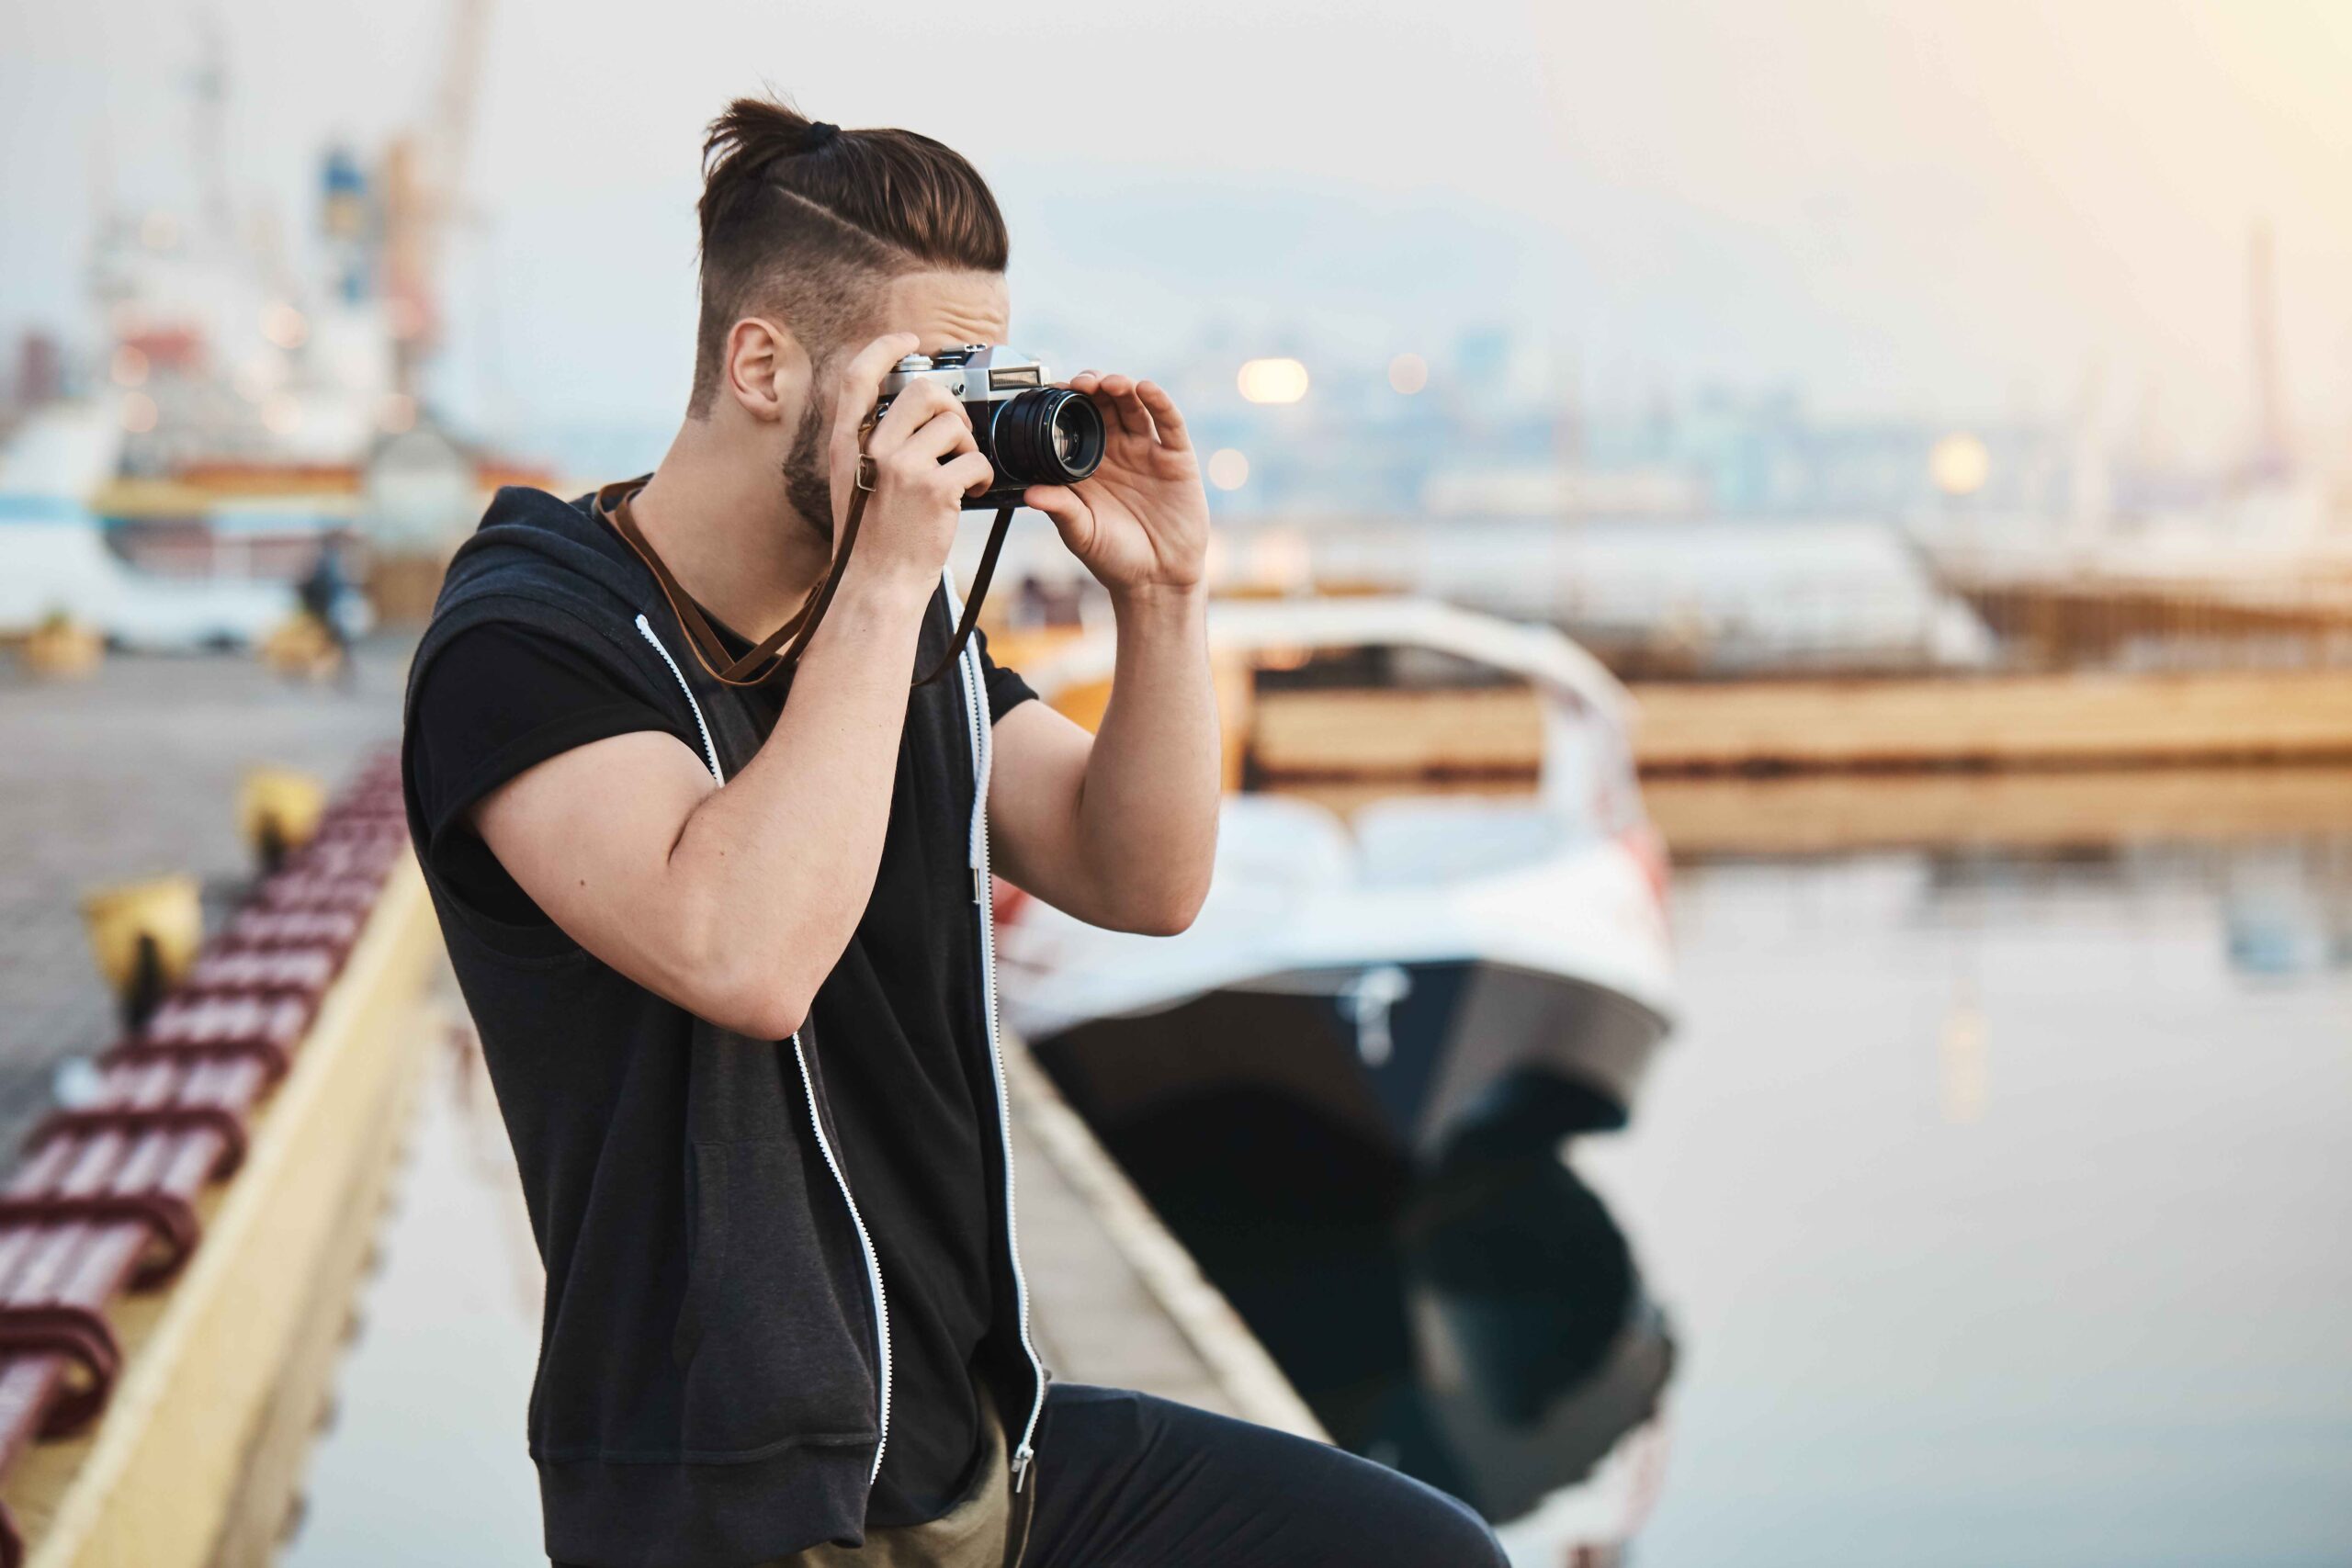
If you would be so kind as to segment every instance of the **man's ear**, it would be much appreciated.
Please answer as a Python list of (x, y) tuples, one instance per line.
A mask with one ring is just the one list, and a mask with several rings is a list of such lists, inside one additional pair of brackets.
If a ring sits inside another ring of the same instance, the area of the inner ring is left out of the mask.
[(760, 318), (745, 318), (733, 324), (728, 338), (725, 368), (727, 389), (737, 403), (756, 420), (768, 423), (797, 418), (811, 391), (811, 358), (794, 334), (781, 323)]

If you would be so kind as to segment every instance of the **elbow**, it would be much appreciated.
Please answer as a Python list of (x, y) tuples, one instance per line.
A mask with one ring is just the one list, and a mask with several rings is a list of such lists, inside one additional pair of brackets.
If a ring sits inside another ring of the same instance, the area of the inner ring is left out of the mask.
[(699, 1005), (693, 1010), (711, 1023), (752, 1039), (779, 1042), (797, 1032), (806, 1020), (815, 987), (800, 984), (785, 964), (738, 963), (711, 976), (716, 983), (706, 985)]
[(796, 993), (771, 987), (766, 994), (734, 998), (725, 1010), (726, 1016), (711, 1015), (708, 1021), (732, 1032), (760, 1041), (783, 1041), (798, 1032), (806, 1019), (808, 1003)]
[(803, 932), (771, 933), (772, 941), (749, 940), (739, 919), (715, 904), (697, 904), (668, 921), (670, 939), (661, 957), (652, 987), (706, 1021), (735, 1033), (763, 1041), (784, 1040), (800, 1030), (823, 975), (808, 973), (808, 964), (795, 961), (806, 944)]
[(1133, 933), (1159, 937), (1170, 937), (1182, 934), (1193, 925), (1206, 897), (1205, 880), (1199, 886), (1173, 889), (1152, 897), (1136, 900), (1125, 912), (1120, 928)]
[(1191, 929), (1204, 904), (1211, 886), (1215, 857), (1203, 854), (1196, 863), (1167, 867), (1168, 874), (1152, 879), (1155, 885), (1126, 899), (1120, 928), (1136, 934), (1171, 938)]

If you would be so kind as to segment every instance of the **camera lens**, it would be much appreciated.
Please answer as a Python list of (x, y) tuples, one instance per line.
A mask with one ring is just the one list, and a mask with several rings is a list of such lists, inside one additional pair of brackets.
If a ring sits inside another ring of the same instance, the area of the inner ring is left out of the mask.
[(992, 425), (992, 461), (1001, 484), (1067, 484), (1087, 478), (1099, 467), (1102, 457), (1104, 433), (1099, 412), (1088, 399), (1067, 389), (1049, 388), (1025, 392), (999, 405)]

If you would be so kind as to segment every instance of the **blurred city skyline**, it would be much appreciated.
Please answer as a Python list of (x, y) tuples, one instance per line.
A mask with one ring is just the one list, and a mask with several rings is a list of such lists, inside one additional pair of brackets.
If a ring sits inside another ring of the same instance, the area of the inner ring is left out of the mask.
[[(1375, 378), (1391, 355), (1510, 339), (1583, 405), (1625, 411), (1720, 395), (1794, 398), (1830, 417), (1968, 424), (2098, 423), (2107, 436), (2216, 464), (2249, 448), (2256, 417), (2247, 249), (2257, 222), (2274, 235), (2281, 389), (2292, 429), (2332, 438), (2352, 423), (2352, 103), (2337, 88), (2352, 61), (2352, 14), (2318, 5), (2154, 6), (2100, 0), (2053, 7), (1672, 3), (1631, 10), (1488, 2), (1429, 12), (1210, 3), (1156, 17), (1110, 9), (1034, 15), (928, 6), (856, 17), (725, 3), (644, 24), (618, 7), (503, 0), (492, 9), (461, 227), (447, 265), (451, 348), (434, 388), (452, 415), (526, 446), (582, 425), (656, 431), (676, 417), (690, 369), (696, 144), (702, 124), (729, 96), (771, 86), (827, 119), (912, 125), (970, 153), (995, 183), (1014, 225), (1015, 338), (1060, 355), (1138, 367), (1293, 352), (1319, 372)], [(200, 6), (125, 0), (72, 11), (6, 0), (13, 44), (0, 63), (9, 202), (0, 228), (0, 333), (45, 328), (81, 348), (98, 336), (84, 270), (101, 210), (194, 209), (190, 83), (211, 29), (227, 65), (226, 156), (235, 209), (273, 211), (298, 255), (314, 246), (319, 158), (337, 140), (368, 157), (432, 105), (451, 8), (333, 12), (267, 0)]]

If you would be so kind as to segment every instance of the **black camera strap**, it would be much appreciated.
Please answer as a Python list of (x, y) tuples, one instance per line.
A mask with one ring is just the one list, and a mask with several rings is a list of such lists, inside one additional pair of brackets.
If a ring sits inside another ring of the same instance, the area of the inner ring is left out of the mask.
[[(850, 562), (870, 490), (861, 483), (854, 487), (836, 538), (831, 570), (797, 612), (741, 658), (731, 658), (721, 637), (659, 558), (631, 515), (630, 502), (650, 476), (605, 485), (596, 494), (595, 509), (647, 566), (684, 630), (696, 660), (712, 678), (729, 687), (755, 687), (797, 666), (830, 605)], [(972, 635), (1015, 509), (1009, 504), (999, 508), (949, 646), (931, 670), (912, 682), (919, 687), (937, 681), (956, 663)]]

